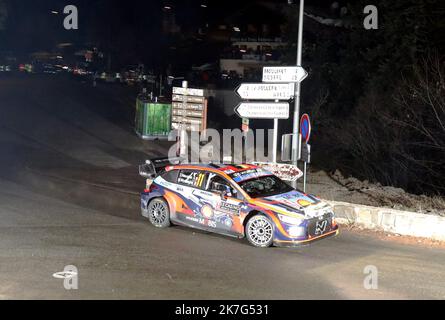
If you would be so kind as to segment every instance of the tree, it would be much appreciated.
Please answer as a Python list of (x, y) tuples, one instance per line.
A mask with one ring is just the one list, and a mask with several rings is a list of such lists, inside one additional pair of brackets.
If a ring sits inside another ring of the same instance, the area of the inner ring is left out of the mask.
[[(303, 111), (312, 114), (313, 98), (324, 92), (330, 92), (324, 104), (317, 107), (317, 125), (314, 129), (314, 150), (320, 150), (321, 157), (314, 156), (315, 164), (328, 169), (340, 169), (345, 173), (361, 178), (407, 189), (416, 192), (445, 194), (444, 151), (443, 147), (444, 135), (443, 91), (437, 91), (434, 83), (443, 83), (444, 44), (442, 35), (445, 31), (440, 0), (379, 0), (375, 4), (379, 10), (379, 29), (366, 31), (363, 27), (363, 9), (368, 2), (360, 0), (348, 6), (348, 28), (328, 26), (310, 18), (305, 18), (305, 46), (303, 64), (311, 73), (303, 85)], [(291, 29), (290, 39), (295, 39), (295, 30)], [(293, 16), (290, 21), (297, 22)]]
[(395, 106), (393, 111), (394, 115), (390, 114), (384, 118), (393, 128), (395, 132), (404, 134), (404, 138), (399, 148), (395, 149), (394, 156), (411, 169), (412, 181), (421, 188), (425, 188), (436, 190), (445, 193), (445, 57), (440, 55), (437, 51), (427, 53), (412, 69), (412, 77), (408, 79), (402, 79), (394, 95)]

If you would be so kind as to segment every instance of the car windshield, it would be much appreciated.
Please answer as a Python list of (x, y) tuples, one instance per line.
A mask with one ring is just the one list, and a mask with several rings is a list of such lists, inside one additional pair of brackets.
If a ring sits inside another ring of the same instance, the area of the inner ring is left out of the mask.
[(288, 185), (283, 181), (277, 177), (273, 175), (269, 175), (244, 181), (238, 184), (250, 197), (254, 198), (271, 196), (292, 191), (294, 189)]

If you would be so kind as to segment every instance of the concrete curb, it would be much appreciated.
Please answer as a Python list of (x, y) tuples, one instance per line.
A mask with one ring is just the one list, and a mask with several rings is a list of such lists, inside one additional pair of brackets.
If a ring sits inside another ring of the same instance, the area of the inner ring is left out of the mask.
[(427, 238), (435, 240), (445, 241), (445, 217), (398, 210), (360, 205), (343, 202), (324, 200), (328, 203), (333, 206), (337, 221), (341, 224), (353, 224), (358, 225), (366, 229), (373, 229), (402, 235)]

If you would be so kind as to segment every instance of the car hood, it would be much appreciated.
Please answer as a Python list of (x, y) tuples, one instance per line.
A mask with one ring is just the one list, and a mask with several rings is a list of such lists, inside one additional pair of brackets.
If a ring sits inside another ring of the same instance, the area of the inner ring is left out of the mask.
[(317, 210), (323, 208), (328, 205), (326, 204), (316, 197), (312, 195), (308, 195), (296, 190), (294, 190), (289, 192), (277, 195), (257, 199), (266, 204), (273, 209), (287, 212), (291, 214), (302, 214), (306, 216), (310, 216), (317, 215)]

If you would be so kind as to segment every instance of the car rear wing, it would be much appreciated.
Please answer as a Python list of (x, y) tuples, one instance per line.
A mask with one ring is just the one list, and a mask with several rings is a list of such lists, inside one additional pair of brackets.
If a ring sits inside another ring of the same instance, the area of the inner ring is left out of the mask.
[(166, 157), (162, 158), (158, 158), (147, 160), (145, 164), (139, 166), (139, 175), (145, 178), (149, 179), (153, 179), (161, 172), (165, 170), (165, 168), (171, 165), (176, 165), (181, 163), (184, 159), (179, 157), (171, 158)]

